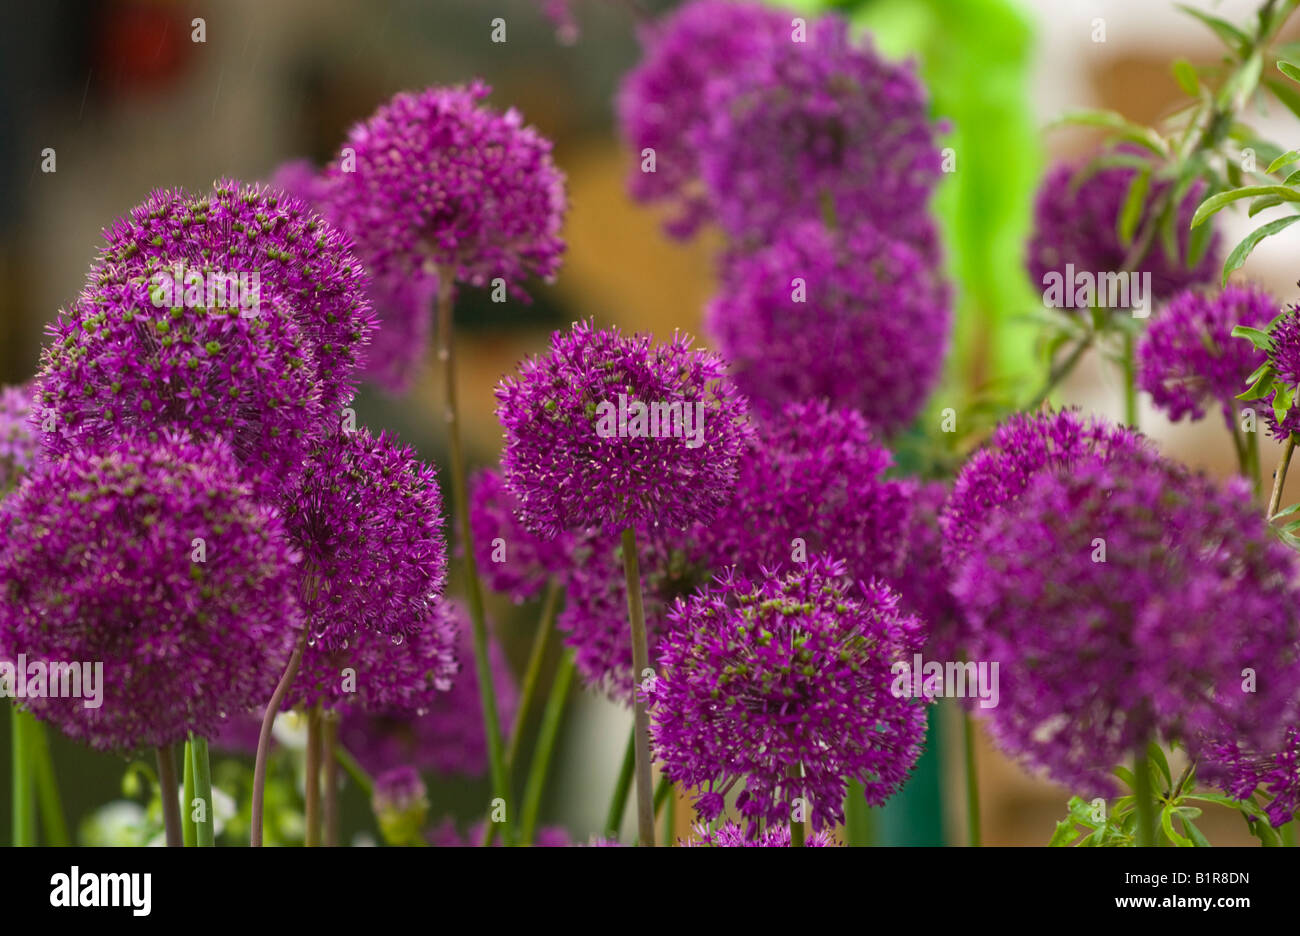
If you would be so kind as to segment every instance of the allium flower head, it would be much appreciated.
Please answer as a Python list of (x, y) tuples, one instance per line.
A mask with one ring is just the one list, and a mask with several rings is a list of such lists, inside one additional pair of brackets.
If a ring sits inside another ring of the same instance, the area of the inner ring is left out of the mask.
[(91, 274), (85, 297), (93, 301), (104, 288), (151, 279), (181, 263), (187, 271), (235, 274), (257, 272), (262, 296), (280, 296), (307, 345), (326, 412), (336, 412), (353, 398), (356, 368), (375, 326), (373, 313), (365, 296), (367, 277), (348, 237), (303, 202), (274, 188), (220, 179), (210, 193), (192, 194), (177, 190), (158, 191), (105, 232), (106, 243)]
[[(1274, 373), (1274, 386), (1282, 385), (1290, 389), (1294, 396), (1300, 386), (1300, 307), (1292, 305), (1286, 308), (1269, 327), (1267, 361)], [(1289, 434), (1300, 431), (1300, 406), (1293, 405), (1287, 410), (1283, 419), (1279, 423), (1274, 406), (1264, 406), (1265, 418), (1275, 438), (1285, 440)], [(1275, 391), (1267, 396), (1267, 402), (1274, 403), (1276, 395)], [(1233, 339), (1248, 345), (1247, 339)]]
[(940, 375), (950, 336), (950, 299), (948, 289), (931, 265), (912, 248), (865, 223), (840, 236), (814, 220), (785, 226), (766, 245), (752, 252), (734, 251), (723, 260), (720, 291), (706, 312), (706, 327), (730, 362), (738, 388), (752, 399), (778, 409), (786, 401), (824, 398), (834, 406), (856, 407), (882, 433), (891, 434), (909, 424), (924, 404)]
[[(690, 237), (710, 215), (710, 201), (701, 181), (697, 140), (711, 119), (705, 90), (714, 82), (725, 79), (757, 58), (769, 58), (777, 43), (789, 43), (793, 14), (758, 3), (726, 0), (695, 0), (684, 4), (652, 26), (640, 31), (646, 58), (625, 77), (615, 103), (622, 133), (633, 152), (635, 162), (628, 179), (633, 197), (642, 202), (670, 202), (675, 215), (667, 227), (678, 237)], [(641, 166), (647, 149), (654, 152), (655, 172), (643, 172)]]
[(759, 819), (771, 824), (789, 822), (795, 798), (805, 799), (815, 829), (822, 830), (843, 820), (842, 807), (849, 779), (863, 783), (868, 802), (879, 806), (902, 785), (920, 753), (926, 726), (925, 700), (899, 697), (891, 693), (891, 665), (919, 650), (925, 638), (921, 623), (898, 611), (898, 596), (882, 584), (854, 582), (841, 562), (815, 558), (785, 575), (754, 583), (742, 578), (719, 578), (718, 586), (676, 604), (660, 646), (658, 675), (648, 690), (653, 747), (669, 778), (702, 791), (696, 808), (704, 821), (718, 817), (724, 794), (742, 779), (746, 787), (735, 803), (752, 830)]
[(869, 38), (855, 43), (845, 19), (830, 13), (808, 26), (806, 41), (795, 41), (791, 33), (769, 46), (705, 88), (703, 104), (709, 116), (696, 135), (701, 175), (721, 227), (736, 240), (763, 243), (796, 219), (837, 219), (841, 224), (863, 220), (903, 238), (932, 260), (937, 254), (936, 231), (925, 210), (930, 195), (941, 177), (941, 158), (925, 90), (912, 64), (898, 65), (884, 61), (869, 45)]
[(1230, 335), (1237, 324), (1265, 330), (1280, 308), (1279, 302), (1257, 286), (1229, 286), (1217, 295), (1190, 290), (1177, 294), (1153, 319), (1137, 345), (1137, 382), (1172, 421), (1202, 419), (1210, 406), (1219, 408), (1230, 427), (1241, 404), (1233, 398), (1247, 389), (1247, 377), (1267, 360), (1267, 355), (1248, 341)]
[(350, 431), (344, 427), (317, 441), (303, 468), (300, 484), (285, 509), (287, 529), (303, 556), (303, 599), (314, 638), (335, 649), (353, 633), (366, 629), (389, 635), (414, 634), (428, 621), (444, 585), (447, 550), (442, 531), (442, 498), (431, 467), (419, 461), (413, 450), (382, 434), (376, 438), (363, 428)]
[[(361, 376), (390, 394), (399, 395), (410, 389), (424, 360), (432, 328), (433, 304), (437, 293), (438, 279), (435, 273), (423, 269), (404, 274), (387, 273), (370, 279), (367, 295), (375, 314), (376, 328), (361, 364)], [(329, 187), (323, 175), (308, 161), (298, 160), (281, 165), (273, 174), (268, 184), (302, 201), (331, 220), (332, 206), (327, 197)], [(360, 257), (364, 264), (369, 259), (363, 252)]]
[(321, 389), (311, 350), (283, 297), (264, 295), (260, 315), (249, 317), (190, 306), (155, 307), (146, 281), (96, 286), (47, 328), (50, 339), (43, 352), (42, 366), (34, 384), (34, 408), (55, 428), (41, 437), (55, 456), (81, 447), (107, 447), (124, 434), (184, 430), (201, 440), (221, 438), (228, 442), (261, 497), (274, 495), (293, 477), (313, 437), (324, 425)]
[(714, 569), (734, 565), (743, 573), (757, 576), (762, 569), (801, 560), (792, 551), (802, 548), (804, 556), (824, 553), (844, 560), (852, 576), (865, 579), (896, 574), (902, 570), (914, 482), (885, 478), (893, 463), (892, 454), (874, 439), (865, 419), (854, 409), (832, 409), (823, 401), (789, 403), (776, 414), (756, 421), (756, 435), (742, 458), (734, 497), (716, 518), (697, 532), (700, 548)]
[(1300, 814), (1300, 730), (1290, 727), (1282, 744), (1273, 754), (1264, 754), (1246, 749), (1236, 742), (1221, 742), (1213, 744), (1202, 761), (1202, 774), (1217, 777), (1227, 795), (1240, 800), (1247, 800), (1259, 791), (1271, 798), (1265, 807), (1265, 812), (1273, 828), (1280, 828)]
[[(1035, 289), (1047, 289), (1049, 273), (1060, 275), (1067, 290), (1072, 289), (1066, 268), (1069, 263), (1079, 275), (1124, 272), (1131, 247), (1120, 239), (1118, 224), (1126, 197), (1138, 169), (1124, 166), (1102, 169), (1076, 185), (1077, 166), (1062, 163), (1050, 170), (1040, 185), (1035, 205), (1035, 228), (1028, 248), (1027, 267)], [(1179, 256), (1170, 258), (1166, 253), (1162, 237), (1156, 236), (1134, 273), (1150, 273), (1152, 295), (1145, 300), (1161, 302), (1189, 286), (1214, 282), (1223, 263), (1219, 252), (1220, 236), (1215, 232), (1203, 257), (1189, 270), (1186, 264), (1191, 219), (1203, 196), (1203, 185), (1195, 185), (1179, 206), (1177, 222)], [(1148, 205), (1161, 196), (1169, 182), (1152, 181), (1147, 196)], [(1145, 216), (1139, 223), (1139, 227), (1151, 220)]]
[(656, 345), (648, 335), (625, 336), (616, 329), (598, 330), (581, 321), (568, 332), (553, 334), (550, 354), (523, 362), (516, 377), (505, 378), (496, 389), (499, 417), (505, 429), (506, 445), (501, 462), (507, 483), (519, 501), (519, 512), (527, 527), (549, 537), (593, 525), (613, 534), (629, 526), (663, 526), (679, 530), (711, 518), (731, 496), (739, 457), (751, 433), (746, 402), (733, 386), (721, 357), (692, 347), (692, 339), (678, 332), (666, 344)]
[[(465, 665), (448, 691), (435, 693), (423, 714), (411, 715), (409, 709), (379, 714), (363, 714), (348, 706), (340, 728), (340, 741), (372, 775), (403, 764), (445, 775), (480, 776), (487, 772), (488, 764), (476, 669)], [(518, 706), (518, 689), (502, 649), (494, 639), (489, 646), (489, 656), (500, 719), (509, 725)], [(447, 601), (440, 604), (453, 618), (457, 635), (456, 658), (470, 660), (474, 654), (467, 611), (459, 602)]]
[(1067, 409), (1058, 411), (1014, 414), (999, 426), (987, 445), (971, 456), (958, 474), (939, 522), (944, 536), (944, 554), (952, 564), (977, 540), (980, 530), (999, 509), (1019, 497), (1041, 471), (1068, 471), (1081, 459), (1095, 457), (1105, 461), (1134, 454), (1155, 452), (1147, 438), (1130, 429), (1092, 417), (1083, 417), (1077, 410)]
[(18, 483), (19, 479), (33, 468), (37, 457), (38, 445), (35, 428), (31, 423), (32, 391), (30, 387), (6, 386), (0, 388), (0, 496)]
[(323, 641), (312, 641), (304, 652), (302, 664), (285, 699), (282, 709), (309, 708), (319, 705), (328, 710), (355, 710), (392, 717), (402, 714), (424, 715), (437, 704), (439, 695), (449, 691), (459, 670), (457, 655), (458, 634), (455, 613), (445, 602), (437, 602), (426, 615), (420, 627), (409, 634), (392, 636), (361, 629), (332, 647)]
[(0, 508), (0, 660), (16, 661), (19, 654), (43, 663), (102, 664), (101, 706), (88, 708), (83, 697), (33, 698), (30, 683), (26, 706), (69, 736), (104, 750), (166, 745), (185, 738), (187, 730), (206, 736), (215, 733), (226, 718), (265, 703), (288, 660), (302, 617), (296, 598), (294, 556), (277, 514), (255, 502), (227, 446), (168, 433), (154, 443), (126, 437), (104, 451), (79, 450), (62, 459), (47, 459)]
[[(752, 837), (738, 824), (727, 819), (712, 830), (706, 823), (697, 823), (694, 827), (694, 838), (678, 841), (684, 847), (789, 847), (792, 841), (788, 824), (773, 825), (758, 837)], [(807, 837), (804, 844), (808, 847), (834, 847), (838, 844), (828, 830), (821, 830)]]
[(508, 595), (517, 603), (527, 601), (541, 592), (551, 578), (566, 571), (575, 536), (567, 534), (548, 539), (529, 532), (518, 519), (517, 502), (500, 474), (494, 469), (483, 469), (472, 476), (469, 487), (469, 512), (478, 566), (483, 579), (491, 590)]
[(333, 216), (354, 235), (375, 276), (402, 276), (433, 268), (450, 268), (458, 281), (482, 287), (498, 276), (523, 298), (521, 284), (529, 275), (549, 279), (556, 273), (564, 247), (560, 234), (565, 208), (564, 178), (551, 160), (552, 145), (512, 109), (500, 115), (482, 104), (491, 89), (477, 81), (466, 87), (436, 88), (396, 95), (350, 131), (344, 148), (326, 170)]
[[(968, 616), (968, 659), (1001, 663), (1000, 703), (986, 712), (992, 735), (1002, 749), (1042, 769), (1069, 788), (1099, 793), (1112, 789), (1110, 770), (1151, 741), (1182, 743), (1194, 758), (1210, 736), (1231, 737), (1263, 747), (1279, 742), (1286, 720), (1294, 717), (1300, 684), (1299, 623), (1295, 555), (1272, 538), (1240, 478), (1222, 490), (1158, 457), (1137, 454), (1105, 461), (1093, 455), (1064, 472), (1040, 471), (1014, 504), (988, 520), (954, 573), (953, 592)], [(1255, 691), (1245, 691), (1243, 673), (1257, 673)]]
[(887, 580), (900, 596), (900, 607), (924, 621), (930, 634), (926, 658), (958, 660), (960, 653), (958, 646), (961, 612), (949, 590), (951, 571), (944, 559), (943, 550), (944, 539), (939, 519), (948, 497), (948, 487), (942, 482), (924, 482), (914, 489), (907, 527), (903, 537), (905, 557), (901, 569)]

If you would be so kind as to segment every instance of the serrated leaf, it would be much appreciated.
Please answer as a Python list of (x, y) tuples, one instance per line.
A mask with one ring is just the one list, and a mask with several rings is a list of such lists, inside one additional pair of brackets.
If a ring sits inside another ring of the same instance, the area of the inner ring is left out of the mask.
[(1131, 244), (1143, 211), (1150, 181), (1150, 169), (1137, 172), (1130, 183), (1117, 225), (1120, 242), (1126, 246)]
[(1222, 284), (1226, 285), (1229, 275), (1241, 267), (1254, 249), (1264, 239), (1285, 229), (1300, 220), (1300, 215), (1290, 215), (1265, 224), (1248, 234), (1243, 240), (1236, 245), (1225, 261), (1222, 277)]
[(1206, 219), (1233, 202), (1243, 199), (1274, 195), (1287, 202), (1300, 202), (1300, 193), (1293, 189), (1278, 185), (1248, 186), (1218, 193), (1204, 200), (1197, 209), (1191, 223), (1192, 228), (1200, 226)]

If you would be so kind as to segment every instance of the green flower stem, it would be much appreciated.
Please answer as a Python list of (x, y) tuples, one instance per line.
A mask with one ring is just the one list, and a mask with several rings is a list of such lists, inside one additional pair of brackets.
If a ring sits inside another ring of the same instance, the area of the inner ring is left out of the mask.
[(635, 759), (635, 730), (629, 734), (621, 767), (614, 786), (605, 824), (605, 837), (610, 838), (618, 838), (633, 779)]
[(193, 761), (192, 740), (187, 740), (184, 745), (183, 752), (182, 791), (183, 789), (181, 814), (182, 828), (182, 838), (184, 847), (195, 847), (197, 842), (197, 831), (192, 817), (195, 794)]
[(962, 712), (966, 799), (969, 846), (978, 847), (982, 845), (982, 831), (976, 753), (976, 734), (973, 717), (967, 712)]
[(365, 769), (357, 762), (355, 758), (346, 748), (340, 744), (335, 747), (335, 760), (348, 774), (368, 798), (373, 795), (373, 780)]
[(321, 796), (320, 779), (323, 741), (321, 708), (318, 704), (310, 709), (307, 716), (307, 739), (305, 755), (304, 783), (305, 789), (305, 826), (304, 845), (308, 847), (317, 847), (321, 845)]
[(45, 725), (32, 718), (27, 726), (28, 731), (27, 742), (30, 753), (42, 827), (46, 844), (58, 847), (67, 847), (70, 843)]
[[(518, 762), (520, 745), (535, 699), (542, 669), (554, 632), (554, 619), (563, 587), (553, 580), (549, 585), (544, 599), (521, 690), (520, 702), (512, 724), (506, 756), (506, 767), (508, 783)], [(483, 847), (491, 847), (496, 837), (498, 823), (488, 821), (485, 825)]]
[[(494, 797), (507, 803), (510, 795), (504, 746), (489, 657), (489, 649), (481, 583), (479, 578), (468, 511), (465, 461), (460, 438), (453, 346), (453, 295), (455, 283), (454, 270), (443, 268), (439, 270), (437, 310), (438, 357), (444, 380), (444, 412), (449, 450), (454, 514), (460, 530), (465, 567), (466, 589), (473, 634), (475, 664), (489, 757), (490, 773)], [(514, 844), (513, 825), (508, 821), (502, 824), (503, 842), (508, 846)]]
[(13, 845), (17, 847), (27, 847), (36, 845), (36, 816), (32, 766), (30, 758), (30, 747), (27, 741), (29, 722), (35, 720), (15, 704), (11, 704), (11, 754), (12, 776), (11, 802)]
[(1296, 436), (1293, 432), (1288, 437), (1284, 445), (1281, 460), (1274, 474), (1274, 483), (1267, 511), (1266, 517), (1271, 521), (1280, 508), (1286, 476), (1296, 443)]
[(563, 714), (575, 673), (575, 665), (571, 653), (566, 652), (561, 659), (544, 709), (537, 742), (524, 792), (519, 841), (524, 845), (532, 844), (542, 797)]
[[(673, 844), (675, 836), (676, 798), (674, 786), (670, 782), (665, 785), (666, 793), (665, 797), (666, 805), (663, 835), (663, 845), (670, 848)], [(667, 779), (661, 777), (661, 784)]]
[(337, 712), (325, 712), (323, 716), (323, 757), (324, 843), (326, 847), (338, 847), (340, 840), (338, 736), (340, 719)]
[(168, 847), (183, 847), (183, 838), (179, 796), (180, 792), (175, 763), (175, 744), (160, 747), (156, 749), (158, 767), (158, 783), (165, 830), (165, 840)]
[(1155, 845), (1155, 829), (1156, 823), (1154, 795), (1151, 780), (1151, 774), (1147, 745), (1142, 745), (1137, 751), (1133, 768), (1135, 781), (1135, 797), (1137, 813), (1136, 844), (1141, 847), (1151, 847)]
[(1252, 482), (1255, 498), (1261, 497), (1263, 489), (1262, 473), (1260, 457), (1259, 434), (1257, 430), (1248, 433), (1247, 448), (1249, 468), (1249, 476)]
[(1052, 368), (1043, 386), (1038, 393), (1025, 407), (1025, 411), (1032, 411), (1041, 407), (1055, 389), (1073, 370), (1083, 355), (1092, 346), (1092, 337), (1086, 337), (1079, 340), (1069, 354), (1056, 366)]
[(250, 847), (260, 847), (263, 843), (263, 816), (265, 781), (274, 720), (293, 681), (299, 668), (306, 645), (311, 622), (304, 626), (302, 635), (268, 704), (263, 717), (256, 754), (251, 799), (251, 818)]
[(194, 799), (200, 800), (203, 805), (203, 819), (196, 823), (196, 846), (201, 847), (215, 847), (215, 805), (213, 799), (209, 746), (206, 738), (191, 735), (189, 744), (192, 767), (193, 789), (186, 801), (186, 809), (192, 811)]
[(651, 757), (649, 738), (649, 719), (645, 700), (638, 694), (638, 687), (643, 675), (650, 667), (635, 530), (630, 526), (622, 532), (622, 546), (633, 658), (633, 692), (635, 780), (639, 844), (643, 847), (655, 847), (655, 824), (652, 798)]
[(1133, 429), (1139, 429), (1138, 410), (1138, 397), (1136, 383), (1134, 352), (1134, 336), (1131, 330), (1124, 330), (1122, 340), (1123, 344), (1121, 364), (1124, 387), (1125, 423)]

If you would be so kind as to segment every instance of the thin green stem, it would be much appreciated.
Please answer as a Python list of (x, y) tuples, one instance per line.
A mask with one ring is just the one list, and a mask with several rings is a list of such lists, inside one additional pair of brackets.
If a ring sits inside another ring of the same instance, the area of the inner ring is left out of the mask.
[(968, 830), (968, 841), (970, 846), (979, 847), (982, 843), (982, 829), (976, 751), (976, 734), (973, 717), (967, 712), (962, 712), (963, 730), (964, 765)]
[(1154, 794), (1152, 786), (1149, 758), (1146, 745), (1142, 745), (1137, 752), (1133, 769), (1135, 781), (1135, 796), (1137, 815), (1136, 844), (1141, 847), (1151, 847), (1155, 845), (1155, 831), (1156, 823)]
[(1138, 413), (1138, 397), (1136, 383), (1134, 351), (1134, 336), (1132, 331), (1124, 330), (1122, 338), (1122, 354), (1121, 365), (1124, 387), (1125, 423), (1136, 430), (1139, 426)]
[(255, 758), (253, 785), (251, 797), (251, 818), (250, 847), (260, 847), (263, 843), (263, 813), (265, 784), (273, 724), (299, 668), (307, 641), (307, 634), (311, 625), (309, 621), (304, 627), (298, 643), (275, 690), (263, 716)]
[(324, 843), (326, 847), (338, 847), (340, 840), (339, 774), (338, 751), (339, 715), (335, 712), (326, 712), (323, 716), (323, 741), (324, 747), (322, 768), (323, 772), (324, 802)]
[(520, 843), (527, 845), (532, 843), (535, 831), (542, 798), (567, 699), (573, 682), (575, 666), (571, 653), (566, 652), (559, 663), (543, 713), (536, 746), (525, 787), (521, 817)]
[(1063, 361), (1051, 369), (1044, 385), (1033, 399), (1024, 407), (1028, 411), (1037, 410), (1056, 388), (1073, 370), (1083, 355), (1092, 344), (1091, 338), (1082, 338)]
[(307, 712), (307, 740), (305, 754), (304, 784), (305, 788), (305, 828), (304, 845), (308, 847), (317, 847), (321, 845), (321, 821), (322, 817), (320, 777), (323, 748), (322, 717), (321, 708), (318, 703)]
[(635, 530), (630, 526), (622, 532), (622, 547), (633, 659), (633, 703), (635, 750), (635, 783), (639, 842), (641, 847), (655, 847), (655, 828), (651, 774), (651, 756), (649, 738), (649, 722), (647, 706), (639, 691), (639, 683), (650, 668), (647, 637)]
[(196, 846), (201, 847), (215, 847), (215, 822), (209, 747), (206, 738), (191, 734), (190, 747), (192, 761), (193, 789), (192, 795), (186, 800), (186, 808), (192, 810), (194, 801), (199, 800), (202, 805), (202, 817), (196, 824)]
[(335, 750), (335, 758), (337, 762), (348, 774), (366, 796), (368, 798), (372, 797), (374, 786), (373, 780), (369, 774), (346, 748), (339, 744)]
[[(450, 458), (453, 509), (461, 537), (465, 567), (467, 600), (472, 625), (475, 665), (489, 758), (490, 773), (494, 797), (506, 804), (510, 795), (505, 752), (489, 657), (488, 635), (483, 600), (468, 511), (465, 461), (460, 436), (453, 344), (453, 299), (455, 283), (454, 271), (444, 268), (439, 270), (437, 313), (438, 356), (444, 381), (444, 414)], [(514, 844), (513, 824), (508, 821), (503, 823), (502, 835), (506, 846)]]
[(11, 737), (12, 795), (11, 801), (13, 845), (17, 847), (27, 847), (36, 845), (36, 814), (32, 764), (29, 756), (28, 729), (32, 716), (20, 709), (17, 704), (11, 704)]
[(675, 840), (676, 810), (677, 800), (673, 784), (668, 783), (666, 787), (667, 791), (665, 809), (665, 814), (663, 836), (663, 847), (671, 847)]
[(605, 824), (605, 834), (607, 838), (618, 838), (633, 779), (635, 760), (635, 731), (630, 731), (622, 763), (614, 786)]
[(1274, 483), (1266, 515), (1270, 522), (1280, 508), (1286, 477), (1297, 440), (1296, 434), (1290, 433), (1285, 442), (1280, 462), (1274, 474)]
[(182, 757), (183, 768), (182, 791), (183, 789), (181, 814), (183, 847), (195, 847), (197, 840), (197, 830), (192, 817), (195, 791), (193, 761), (192, 740), (187, 740), (184, 745)]
[(1251, 480), (1254, 494), (1257, 499), (1262, 495), (1263, 490), (1262, 471), (1260, 457), (1259, 435), (1258, 431), (1253, 431), (1244, 434), (1248, 437), (1246, 443), (1247, 447), (1249, 467), (1249, 476)]
[(161, 746), (156, 749), (158, 767), (158, 780), (161, 804), (164, 821), (165, 839), (167, 847), (183, 847), (183, 839), (179, 796), (180, 792), (175, 763), (175, 744), (165, 746)]
[(27, 741), (34, 773), (34, 780), (40, 812), (40, 818), (46, 844), (57, 847), (66, 847), (70, 842), (62, 806), (60, 794), (45, 726), (34, 718), (29, 721)]

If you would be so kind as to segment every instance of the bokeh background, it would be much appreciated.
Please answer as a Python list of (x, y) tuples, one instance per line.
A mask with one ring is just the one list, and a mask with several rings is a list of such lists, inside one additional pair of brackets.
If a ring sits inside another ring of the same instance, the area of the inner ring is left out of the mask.
[[(80, 287), (104, 226), (159, 186), (205, 187), (215, 178), (263, 179), (288, 158), (329, 159), (350, 124), (397, 90), (482, 77), (493, 86), (495, 107), (515, 106), (556, 144), (556, 160), (569, 178), (568, 258), (556, 283), (536, 285), (534, 304), (493, 304), (469, 292), (457, 307), (462, 405), (472, 462), (494, 461), (500, 441), (490, 389), (520, 358), (543, 347), (549, 331), (582, 317), (663, 335), (677, 327), (698, 333), (719, 241), (708, 234), (685, 246), (665, 238), (655, 213), (629, 201), (623, 184), (632, 162), (613, 126), (611, 101), (621, 76), (640, 58), (631, 5), (615, 0), (573, 0), (582, 35), (575, 44), (561, 43), (535, 0), (13, 0), (0, 13), (0, 381), (22, 383), (36, 370), (44, 326)], [(845, 4), (790, 0), (801, 11), (843, 4), (891, 56), (915, 56), (934, 94), (936, 116), (948, 118), (959, 165), (937, 197), (960, 314), (946, 381), (932, 405), (962, 407), (974, 394), (1042, 379), (1043, 365), (1031, 328), (1017, 319), (1038, 300), (1020, 264), (1034, 185), (1048, 162), (1084, 153), (1095, 141), (1084, 131), (1041, 132), (1044, 125), (1069, 109), (1108, 106), (1141, 123), (1166, 115), (1181, 96), (1168, 65), (1178, 56), (1203, 65), (1220, 56), (1214, 35), (1163, 0), (874, 0)], [(592, 694), (579, 692), (562, 739), (542, 820), (565, 823), (579, 840), (599, 830), (626, 736), (628, 714)], [(879, 840), (902, 844), (962, 841), (962, 794), (955, 784), (960, 739), (943, 723), (934, 725), (925, 775), (898, 802), (872, 816)], [(1025, 774), (984, 744), (980, 755), (986, 843), (1045, 844), (1069, 793)], [(441, 459), (432, 370), (400, 401), (364, 389), (357, 408), (361, 422), (395, 431), (435, 463)], [(125, 763), (52, 738), (71, 824), (114, 794)], [(1229, 438), (1218, 419), (1173, 427), (1145, 406), (1141, 423), (1171, 455), (1220, 475), (1234, 468)], [(1242, 272), (1288, 302), (1296, 299), (1296, 227), (1263, 243)], [(1056, 398), (1120, 418), (1122, 396), (1113, 370), (1087, 359)], [(495, 601), (490, 612), (517, 673), (524, 668), (534, 611)], [(433, 817), (484, 802), (486, 783), (433, 783)], [(1262, 135), (1287, 147), (1300, 146), (1300, 123), (1281, 108), (1251, 117)], [(1202, 824), (1212, 841), (1248, 841), (1236, 816), (1224, 813)], [(365, 801), (352, 789), (345, 806), (349, 833), (364, 836), (370, 827)], [(1221, 0), (1213, 12), (1243, 22), (1256, 6), (1247, 0)], [(1225, 212), (1221, 222), (1229, 245), (1246, 233), (1246, 219)], [(8, 719), (0, 729), (0, 777), (8, 778)], [(492, 43), (490, 21), (507, 20), (507, 42)], [(1265, 472), (1271, 471), (1279, 450), (1264, 439)], [(192, 42), (193, 18), (203, 17), (206, 42)], [(56, 172), (40, 171), (45, 148), (55, 151)], [(671, 0), (642, 0), (650, 12), (671, 8)], [(8, 838), (8, 814), (0, 815), (0, 839)], [(684, 833), (689, 809), (676, 810)]]

